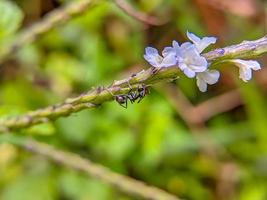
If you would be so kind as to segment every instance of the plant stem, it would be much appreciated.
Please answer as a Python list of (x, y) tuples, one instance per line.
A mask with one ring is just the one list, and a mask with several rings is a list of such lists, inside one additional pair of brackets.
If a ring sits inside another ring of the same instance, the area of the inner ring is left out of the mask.
[(111, 185), (125, 193), (134, 195), (145, 199), (158, 200), (179, 200), (179, 198), (163, 190), (153, 186), (150, 186), (142, 182), (127, 176), (116, 173), (105, 167), (101, 165), (94, 163), (87, 159), (83, 158), (76, 154), (56, 149), (50, 145), (33, 140), (17, 136), (13, 134), (12, 135), (0, 135), (0, 144), (4, 142), (8, 142), (14, 144), (32, 152), (46, 157), (52, 160), (57, 163), (75, 170), (80, 171), (86, 174)]
[[(114, 99), (113, 95), (121, 94), (125, 94), (130, 91), (129, 84), (133, 88), (137, 88), (141, 84), (151, 85), (163, 81), (170, 81), (178, 78), (180, 71), (178, 67), (174, 66), (173, 67), (163, 68), (150, 68), (142, 71), (136, 74), (133, 74), (127, 78), (118, 81), (114, 81), (112, 85), (108, 87), (98, 87), (91, 90), (74, 98), (68, 98), (62, 103), (33, 111), (17, 117), (0, 119), (0, 132), (2, 132), (24, 128), (56, 119), (63, 116), (67, 116), (71, 114), (87, 108), (94, 108), (106, 102)], [(266, 36), (262, 38), (254, 41), (245, 41), (239, 44), (223, 48), (216, 49), (202, 55), (210, 62), (220, 62), (228, 59), (237, 58), (253, 58), (267, 52), (267, 38)]]
[(79, 1), (74, 1), (74, 2), (50, 12), (42, 19), (39, 21), (21, 31), (10, 45), (8, 45), (4, 51), (0, 56), (0, 63), (1, 63), (10, 56), (16, 52), (22, 47), (26, 44), (32, 42), (37, 39), (40, 35), (50, 30), (59, 24), (64, 22), (70, 19), (72, 19), (73, 16), (84, 13), (89, 7), (89, 6), (93, 5), (93, 0), (81, 0)]

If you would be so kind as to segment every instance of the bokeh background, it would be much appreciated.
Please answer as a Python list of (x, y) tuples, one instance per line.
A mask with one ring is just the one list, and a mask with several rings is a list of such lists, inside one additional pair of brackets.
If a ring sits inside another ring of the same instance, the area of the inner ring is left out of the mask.
[[(132, 104), (126, 109), (113, 102), (106, 103), (94, 110), (85, 110), (57, 120), (13, 133), (35, 139), (82, 156), (107, 167), (118, 173), (126, 175), (163, 189), (182, 198), (190, 200), (267, 200), (267, 104), (266, 93), (267, 85), (266, 56), (258, 58), (263, 69), (255, 73), (252, 80), (246, 84), (238, 78), (238, 68), (231, 65), (221, 65), (217, 67), (222, 73), (219, 83), (209, 87), (206, 93), (199, 92), (194, 80), (182, 76), (174, 82), (157, 84), (151, 88), (151, 93), (140, 104)], [(63, 101), (68, 97), (76, 96), (94, 86), (109, 85), (114, 79), (118, 80), (149, 67), (143, 58), (145, 46), (151, 46), (161, 49), (171, 44), (172, 40), (183, 42), (187, 40), (184, 33), (188, 30), (200, 36), (217, 36), (219, 41), (212, 48), (226, 46), (239, 43), (244, 40), (258, 39), (266, 34), (266, 20), (267, 2), (263, 0), (139, 0), (125, 1), (137, 12), (155, 16), (162, 25), (156, 26), (138, 21), (124, 12), (112, 1), (102, 0), (83, 13), (53, 28), (30, 44), (25, 45), (11, 57), (3, 62), (0, 67), (0, 117), (13, 116)], [(40, 156), (24, 151), (9, 143), (0, 144), (0, 200), (105, 200), (114, 199), (129, 200), (138, 198), (123, 193), (101, 181), (52, 162)], [(2, 51), (20, 30), (28, 27), (59, 7), (75, 0), (0, 0), (0, 42)]]

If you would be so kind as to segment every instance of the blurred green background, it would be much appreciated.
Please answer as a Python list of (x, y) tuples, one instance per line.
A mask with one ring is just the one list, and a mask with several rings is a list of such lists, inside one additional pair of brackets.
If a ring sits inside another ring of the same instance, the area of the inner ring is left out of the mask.
[[(209, 87), (207, 93), (199, 92), (194, 80), (183, 76), (175, 82), (158, 84), (153, 87), (150, 94), (141, 103), (130, 105), (126, 110), (114, 102), (105, 103), (97, 109), (82, 111), (46, 124), (38, 125), (16, 133), (36, 139), (80, 155), (115, 171), (161, 188), (184, 199), (193, 200), (267, 200), (267, 101), (266, 96), (267, 72), (264, 67), (267, 60), (264, 56), (259, 59), (263, 69), (255, 74), (250, 82), (244, 83), (238, 78), (238, 68), (230, 65), (217, 66), (222, 73), (219, 83)], [(24, 46), (11, 58), (2, 63), (0, 67), (0, 117), (13, 116), (63, 101), (68, 97), (76, 96), (94, 86), (106, 85), (150, 66), (143, 60), (144, 49), (147, 45), (161, 49), (175, 40), (182, 42), (186, 41), (185, 33), (188, 30), (200, 36), (217, 36), (219, 41), (213, 47), (221, 47), (259, 38), (266, 34), (266, 21), (267, 1), (253, 0), (138, 0), (126, 1), (136, 10), (155, 16), (164, 22), (161, 26), (153, 26), (139, 22), (123, 12), (114, 2), (102, 0), (82, 14), (52, 29), (33, 42)], [(0, 145), (0, 200), (101, 200), (112, 199), (129, 200), (137, 198), (120, 192), (116, 189), (100, 181), (51, 162), (40, 156), (32, 154), (6, 143)], [(11, 43), (18, 31), (40, 20), (44, 15), (73, 0), (0, 0), (0, 51), (4, 51), (7, 44)]]

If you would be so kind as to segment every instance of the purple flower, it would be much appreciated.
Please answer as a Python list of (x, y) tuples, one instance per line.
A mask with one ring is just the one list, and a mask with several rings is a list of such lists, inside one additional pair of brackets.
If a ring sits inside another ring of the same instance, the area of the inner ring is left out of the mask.
[(252, 70), (259, 70), (261, 69), (260, 65), (257, 61), (251, 60), (249, 60), (233, 59), (228, 61), (232, 62), (239, 67), (239, 78), (240, 78), (245, 82), (246, 82), (252, 78)]
[(180, 47), (178, 43), (179, 42), (173, 41), (172, 46), (173, 47), (166, 47), (163, 51), (163, 55), (167, 56), (167, 55), (171, 54), (171, 55), (175, 54), (177, 62), (178, 67), (185, 73), (185, 75), (191, 78), (195, 77), (196, 73), (198, 72), (202, 72), (206, 70), (208, 66), (208, 62), (207, 61), (204, 57), (200, 55), (195, 45), (189, 42), (182, 43)]
[(219, 71), (215, 70), (211, 70), (207, 69), (207, 70), (203, 72), (197, 73), (196, 77), (197, 81), (197, 85), (200, 91), (202, 92), (206, 92), (207, 91), (207, 87), (208, 83), (210, 85), (214, 84), (219, 81), (218, 80), (220, 76), (220, 75)]
[(171, 53), (167, 55), (160, 56), (157, 49), (151, 47), (147, 47), (145, 50), (145, 54), (144, 57), (152, 66), (157, 67), (168, 67), (176, 65), (177, 61), (176, 60), (175, 54)]
[(191, 33), (187, 31), (187, 36), (193, 43), (194, 45), (195, 43), (196, 48), (200, 54), (201, 52), (202, 54), (202, 51), (210, 45), (216, 43), (217, 38), (213, 37), (203, 37), (202, 39), (198, 37), (192, 33)]

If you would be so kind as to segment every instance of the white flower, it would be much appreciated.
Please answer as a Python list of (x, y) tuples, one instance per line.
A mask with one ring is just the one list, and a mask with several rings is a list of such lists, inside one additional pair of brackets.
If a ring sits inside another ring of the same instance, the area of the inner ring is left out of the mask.
[(178, 43), (179, 42), (173, 41), (172, 45), (174, 46), (170, 47), (167, 47), (164, 49), (162, 54), (165, 56), (175, 54), (176, 56), (178, 66), (185, 74), (187, 77), (191, 78), (195, 77), (197, 71), (198, 72), (202, 72), (206, 70), (208, 66), (207, 60), (202, 56), (199, 53), (195, 45), (189, 42), (185, 42), (180, 47)]
[(145, 50), (145, 54), (144, 57), (152, 66), (157, 67), (167, 67), (171, 66), (176, 65), (177, 61), (175, 55), (176, 54), (170, 53), (167, 55), (160, 56), (157, 49), (151, 47), (147, 47)]
[(206, 92), (207, 90), (207, 84), (211, 85), (216, 83), (217, 81), (218, 83), (218, 80), (220, 76), (220, 75), (219, 71), (215, 70), (206, 70), (206, 71), (199, 73), (197, 73), (196, 77), (197, 81), (197, 85), (200, 91), (202, 92)]
[(201, 39), (192, 33), (191, 33), (187, 31), (187, 36), (195, 45), (199, 53), (200, 53), (206, 48), (210, 45), (216, 43), (217, 38), (213, 37), (205, 37)]
[(174, 55), (179, 56), (180, 54), (180, 47), (178, 42), (174, 40), (172, 42), (172, 47), (165, 47), (162, 53), (163, 56), (166, 56), (170, 54), (176, 54)]
[(167, 67), (171, 66), (176, 65), (182, 70), (187, 77), (192, 78), (196, 76), (197, 80), (197, 85), (202, 92), (207, 91), (207, 85), (216, 83), (218, 81), (220, 74), (217, 70), (207, 70), (209, 64), (205, 58), (199, 54), (207, 47), (211, 44), (215, 43), (217, 39), (214, 37), (208, 37), (200, 38), (192, 33), (187, 32), (187, 37), (193, 42), (186, 42), (180, 45), (177, 41), (173, 41), (171, 47), (165, 47), (162, 53), (162, 56), (160, 56), (157, 50), (151, 47), (146, 47), (146, 53), (144, 57), (152, 66), (157, 67)]
[(260, 65), (257, 61), (251, 60), (250, 60), (233, 59), (229, 61), (232, 62), (239, 67), (239, 78), (240, 78), (245, 82), (246, 82), (252, 78), (252, 70), (259, 70), (261, 69)]

